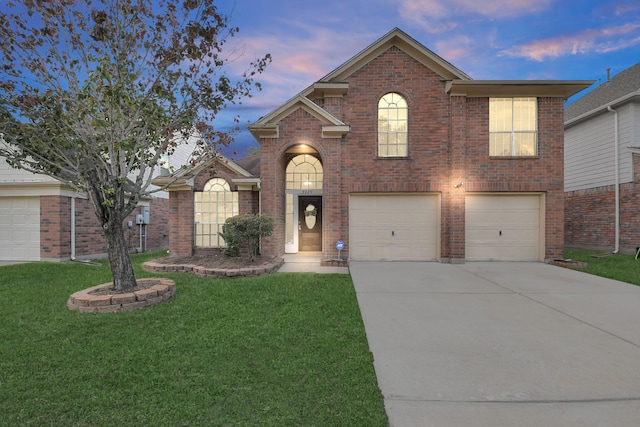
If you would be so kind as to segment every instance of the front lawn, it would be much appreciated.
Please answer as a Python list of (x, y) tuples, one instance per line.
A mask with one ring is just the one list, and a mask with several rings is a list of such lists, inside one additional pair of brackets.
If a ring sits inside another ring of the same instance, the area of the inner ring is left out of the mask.
[[(254, 278), (208, 279), (182, 274), (161, 275), (176, 280), (177, 295), (171, 301), (137, 311), (109, 314), (86, 314), (68, 310), (65, 302), (72, 292), (110, 281), (110, 272), (104, 260), (99, 267), (72, 263), (34, 263), (0, 267), (0, 425), (98, 426), (109, 425), (169, 426), (277, 426), (385, 426), (387, 420), (352, 283), (349, 275), (279, 274)], [(140, 265), (154, 254), (134, 255), (138, 277), (162, 276), (141, 271)]]
[(635, 260), (635, 254), (617, 254), (613, 255), (602, 251), (574, 250), (565, 250), (564, 255), (565, 259), (571, 259), (588, 263), (587, 269), (575, 269), (580, 271), (637, 285), (640, 285), (640, 260)]

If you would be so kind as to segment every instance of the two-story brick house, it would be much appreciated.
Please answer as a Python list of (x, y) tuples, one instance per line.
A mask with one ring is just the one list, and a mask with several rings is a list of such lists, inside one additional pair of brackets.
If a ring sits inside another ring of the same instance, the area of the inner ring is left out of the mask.
[[(205, 242), (207, 233), (213, 235), (225, 214), (219, 207), (236, 197), (237, 213), (260, 212), (275, 219), (274, 235), (263, 240), (263, 253), (270, 255), (305, 252), (321, 252), (325, 258), (336, 257), (336, 241), (345, 242), (342, 256), (354, 260), (416, 260), (454, 262), (469, 260), (514, 260), (543, 261), (562, 257), (564, 217), (563, 171), (563, 104), (568, 97), (592, 84), (584, 81), (533, 81), (475, 80), (396, 28), (248, 128), (260, 143), (259, 171), (251, 172), (241, 164), (259, 159), (218, 163), (215, 176), (203, 166), (187, 173), (171, 191), (171, 218), (170, 251), (175, 255), (188, 255), (200, 249), (221, 244), (220, 240)], [(201, 200), (215, 200), (215, 205), (204, 206)], [(208, 214), (207, 227), (199, 219)], [(210, 220), (215, 210), (217, 221)]]

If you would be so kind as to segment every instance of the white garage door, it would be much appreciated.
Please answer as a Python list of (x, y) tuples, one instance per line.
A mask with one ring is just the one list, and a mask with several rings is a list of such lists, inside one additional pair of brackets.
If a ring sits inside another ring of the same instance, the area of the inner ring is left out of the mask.
[(424, 194), (355, 194), (350, 196), (349, 211), (349, 225), (350, 259), (357, 261), (433, 261), (439, 257), (439, 196)]
[(467, 195), (465, 201), (465, 259), (471, 261), (485, 261), (489, 260), (512, 261), (542, 261), (544, 256), (542, 249), (544, 245), (543, 238), (541, 233), (544, 228), (544, 220), (541, 214), (542, 195)]
[(17, 260), (24, 261), (35, 261), (40, 260), (40, 203), (38, 197), (12, 197), (8, 198), (0, 198), (0, 260), (7, 261)]

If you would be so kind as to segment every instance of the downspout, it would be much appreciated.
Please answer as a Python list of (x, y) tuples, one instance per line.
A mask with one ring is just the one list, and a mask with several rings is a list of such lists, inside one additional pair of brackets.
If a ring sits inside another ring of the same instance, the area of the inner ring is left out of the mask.
[(71, 256), (71, 260), (76, 262), (76, 217), (75, 219), (76, 214), (76, 210), (75, 203), (76, 200), (75, 195), (71, 198)]
[(614, 152), (615, 160), (614, 164), (615, 174), (615, 243), (613, 254), (617, 254), (619, 251), (620, 227), (620, 203), (619, 188), (620, 184), (619, 179), (619, 156), (618, 152), (619, 148), (618, 123), (618, 112), (610, 106), (607, 106), (608, 111), (614, 113)]
[[(257, 183), (257, 188), (259, 195), (259, 201), (258, 199), (259, 207), (259, 215), (261, 218), (262, 214), (262, 197), (261, 182), (259, 179)], [(263, 253), (262, 246), (262, 238), (261, 236), (259, 244), (259, 249), (261, 255)]]

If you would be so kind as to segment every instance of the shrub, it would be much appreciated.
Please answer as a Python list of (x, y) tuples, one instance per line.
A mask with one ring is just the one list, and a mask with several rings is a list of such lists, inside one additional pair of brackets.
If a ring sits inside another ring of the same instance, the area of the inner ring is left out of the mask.
[(263, 215), (245, 214), (228, 218), (223, 226), (223, 232), (218, 234), (224, 239), (227, 246), (223, 251), (227, 255), (232, 256), (247, 255), (253, 260), (259, 253), (260, 238), (271, 235), (273, 231), (273, 218)]

